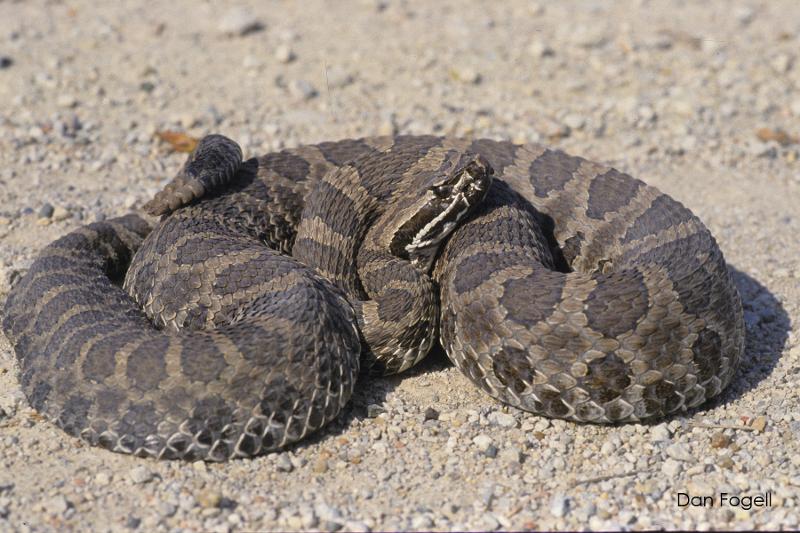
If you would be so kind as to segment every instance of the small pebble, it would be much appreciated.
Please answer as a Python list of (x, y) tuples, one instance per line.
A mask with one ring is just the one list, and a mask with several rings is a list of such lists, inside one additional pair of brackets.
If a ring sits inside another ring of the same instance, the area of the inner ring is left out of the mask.
[(580, 115), (574, 113), (570, 113), (564, 117), (563, 121), (566, 126), (573, 130), (579, 130), (584, 127), (586, 122), (584, 118)]
[(484, 434), (480, 434), (472, 439), (477, 448), (482, 452), (485, 452), (491, 445), (492, 447), (493, 442), (492, 438)]
[(655, 426), (650, 427), (649, 433), (651, 437), (654, 442), (665, 441), (669, 440), (671, 438), (672, 434), (669, 429), (665, 423), (660, 424)]
[(692, 455), (687, 447), (682, 444), (676, 443), (671, 445), (666, 448), (666, 452), (668, 456), (676, 460), (687, 462), (695, 462), (696, 460)]
[(354, 79), (351, 73), (338, 66), (334, 65), (326, 69), (326, 84), (328, 88), (335, 89), (344, 87), (352, 83)]
[(751, 23), (755, 18), (756, 13), (754, 9), (748, 6), (738, 6), (733, 10), (733, 14), (736, 19), (739, 23), (743, 25), (747, 25)]
[(536, 58), (540, 58), (547, 57), (555, 55), (554, 50), (546, 43), (540, 40), (535, 40), (530, 43), (528, 47), (528, 51), (532, 56)]
[(196, 496), (196, 500), (199, 505), (204, 508), (209, 509), (214, 508), (218, 508), (223, 500), (222, 495), (218, 491), (214, 490), (201, 490)]
[(434, 525), (429, 516), (423, 515), (417, 515), (412, 518), (411, 524), (411, 528), (415, 530), (425, 530), (429, 529)]
[(476, 70), (472, 68), (466, 67), (461, 69), (456, 69), (452, 71), (453, 77), (457, 80), (467, 84), (478, 84), (482, 79), (481, 74)]
[(318, 95), (318, 92), (314, 86), (308, 81), (300, 79), (301, 80), (294, 80), (290, 83), (289, 88), (290, 93), (294, 96), (304, 100), (308, 100)]
[(522, 460), (522, 454), (518, 448), (511, 446), (510, 447), (506, 447), (500, 452), (499, 457), (502, 460), (509, 463), (515, 463), (519, 464)]
[(281, 472), (291, 472), (294, 468), (292, 463), (287, 453), (282, 453), (276, 457), (276, 469)]
[(11, 57), (4, 55), (0, 55), (0, 69), (5, 69), (11, 67), (13, 64), (13, 60)]
[(369, 404), (367, 407), (367, 418), (375, 418), (387, 411), (380, 405), (376, 404)]
[(493, 411), (487, 415), (487, 419), (491, 424), (502, 427), (507, 428), (515, 427), (517, 422), (515, 417), (511, 414), (500, 411)]
[(551, 499), (549, 508), (551, 515), (557, 518), (563, 517), (568, 513), (569, 509), (569, 498), (563, 494), (558, 493), (553, 495)]
[(793, 58), (787, 54), (783, 53), (777, 55), (770, 61), (770, 65), (777, 74), (784, 74), (788, 72), (791, 68), (793, 63)]
[(136, 484), (141, 484), (149, 482), (153, 479), (153, 473), (149, 469), (144, 466), (139, 465), (135, 467), (129, 471), (128, 478), (129, 476), (130, 481)]
[(50, 512), (54, 514), (60, 515), (66, 512), (72, 504), (62, 495), (58, 495), (48, 500), (45, 504), (45, 509)]
[(711, 438), (711, 446), (714, 448), (726, 448), (731, 442), (731, 437), (720, 431), (713, 434)]
[(345, 521), (342, 528), (346, 531), (356, 533), (368, 533), (372, 530), (366, 523), (358, 521)]
[(603, 28), (599, 26), (580, 26), (570, 31), (570, 38), (573, 43), (583, 48), (589, 49), (594, 48), (598, 48), (604, 45), (608, 40), (608, 36)]
[(328, 460), (321, 457), (316, 459), (312, 468), (315, 473), (320, 474), (325, 474), (328, 470)]
[(53, 211), (51, 218), (55, 221), (62, 221), (67, 219), (71, 217), (71, 213), (65, 208), (61, 206), (56, 206)]
[(424, 419), (425, 421), (430, 420), (438, 420), (439, 418), (440, 413), (435, 409), (431, 407), (427, 407), (424, 413)]
[(294, 60), (296, 56), (292, 49), (287, 45), (279, 45), (275, 50), (275, 58), (281, 63), (285, 64), (290, 62)]
[(53, 215), (54, 211), (54, 206), (49, 203), (43, 204), (38, 213), (38, 218), (42, 219), (45, 218), (49, 218)]
[(759, 416), (754, 419), (750, 425), (753, 428), (758, 432), (763, 432), (767, 425), (767, 420), (765, 416)]
[(72, 108), (77, 107), (78, 103), (77, 99), (73, 96), (68, 94), (59, 95), (56, 101), (57, 105), (64, 108)]
[(668, 458), (663, 462), (661, 470), (664, 474), (668, 476), (673, 477), (677, 476), (684, 469), (681, 463), (675, 460)]
[(262, 30), (264, 27), (263, 23), (249, 10), (243, 7), (239, 7), (230, 10), (221, 18), (218, 27), (220, 32), (227, 35), (235, 35), (242, 36)]

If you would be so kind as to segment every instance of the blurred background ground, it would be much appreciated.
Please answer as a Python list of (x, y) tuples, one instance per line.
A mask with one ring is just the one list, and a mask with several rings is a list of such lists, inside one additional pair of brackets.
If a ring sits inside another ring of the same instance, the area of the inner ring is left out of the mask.
[[(800, 4), (793, 0), (730, 2), (638, 1), (490, 2), (356, 1), (350, 2), (0, 1), (0, 300), (43, 245), (81, 224), (135, 210), (169, 179), (186, 157), (156, 136), (168, 130), (192, 136), (218, 131), (237, 140), (249, 155), (304, 143), (375, 134), (430, 133), (544, 142), (632, 173), (677, 198), (699, 215), (718, 238), (744, 299), (748, 348), (741, 372), (722, 399), (691, 414), (654, 425), (611, 427), (580, 426), (506, 409), (478, 391), (439, 354), (408, 375), (361, 384), (347, 412), (326, 431), (284, 453), (221, 465), (152, 462), (88, 448), (37, 417), (20, 395), (10, 344), (0, 337), (0, 530), (176, 530), (615, 529), (795, 529), (800, 526), (800, 340), (796, 325), (800, 316), (800, 210)], [(772, 508), (679, 508), (676, 493), (754, 495), (772, 491)]]

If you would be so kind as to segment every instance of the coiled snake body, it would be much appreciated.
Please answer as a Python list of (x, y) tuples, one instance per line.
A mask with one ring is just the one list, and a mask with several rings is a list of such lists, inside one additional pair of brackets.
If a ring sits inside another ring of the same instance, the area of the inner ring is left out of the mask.
[(32, 405), (68, 432), (115, 451), (153, 457), (218, 460), (255, 455), (297, 441), (335, 417), (352, 392), (360, 364), (382, 373), (400, 372), (428, 353), (438, 330), (447, 355), (473, 382), (500, 400), (538, 414), (594, 422), (637, 421), (690, 408), (719, 393), (730, 382), (744, 347), (741, 302), (712, 235), (687, 208), (651, 187), (613, 169), (537, 145), (419, 136), (349, 140), (300, 147), (242, 162), (239, 147), (222, 136), (205, 137), (175, 180), (145, 206), (151, 213), (166, 215), (154, 229), (135, 215), (83, 227), (47, 246), (7, 299), (3, 326), (20, 359), (22, 385)]

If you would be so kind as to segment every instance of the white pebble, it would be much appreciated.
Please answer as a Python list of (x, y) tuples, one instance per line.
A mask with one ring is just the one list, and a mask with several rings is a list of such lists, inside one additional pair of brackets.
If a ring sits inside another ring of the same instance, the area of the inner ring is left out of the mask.
[(263, 25), (257, 17), (251, 12), (245, 8), (234, 8), (227, 12), (221, 19), (218, 27), (220, 32), (229, 35), (244, 35), (262, 29)]
[(579, 114), (571, 113), (564, 117), (563, 121), (566, 126), (573, 130), (578, 130), (582, 129), (585, 125), (585, 118)]
[(538, 39), (531, 42), (528, 47), (528, 51), (533, 57), (538, 58), (552, 56), (555, 54), (554, 50), (546, 43)]
[(777, 55), (770, 61), (770, 65), (776, 73), (781, 74), (785, 74), (792, 68), (793, 58), (787, 54), (782, 53)]
[(673, 477), (678, 475), (683, 469), (683, 465), (679, 462), (669, 458), (664, 461), (662, 467), (662, 471), (665, 475)]
[(275, 53), (274, 55), (277, 60), (282, 63), (288, 63), (294, 60), (296, 56), (292, 49), (287, 45), (280, 45), (275, 49)]
[(480, 434), (472, 439), (477, 448), (482, 452), (486, 451), (493, 443), (493, 439), (485, 434)]
[(665, 423), (661, 423), (661, 424), (651, 427), (649, 432), (651, 436), (653, 441), (664, 441), (669, 440), (672, 434), (668, 427)]
[(676, 443), (667, 447), (666, 450), (667, 455), (672, 458), (680, 461), (689, 462), (695, 462), (696, 460), (689, 450), (685, 445)]
[(71, 108), (76, 107), (78, 103), (77, 99), (73, 96), (68, 94), (62, 94), (58, 96), (56, 103), (60, 107), (67, 108)]
[(487, 418), (490, 423), (497, 426), (508, 428), (515, 427), (517, 422), (514, 416), (510, 414), (499, 411), (495, 411), (488, 414)]
[(130, 470), (128, 476), (131, 482), (137, 484), (141, 484), (149, 482), (153, 479), (153, 474), (150, 470), (143, 466), (137, 466)]
[(52, 513), (60, 515), (66, 512), (71, 505), (71, 504), (63, 495), (59, 495), (52, 498), (46, 502), (45, 506), (46, 510)]
[(552, 496), (550, 504), (550, 511), (551, 515), (557, 518), (564, 517), (567, 513), (569, 509), (569, 499), (564, 494), (558, 493)]
[(283, 472), (291, 472), (293, 469), (293, 465), (287, 453), (283, 453), (278, 455), (276, 459), (276, 470)]
[(295, 96), (304, 100), (308, 100), (316, 96), (318, 93), (315, 87), (310, 82), (300, 79), (298, 80), (293, 80), (290, 85), (289, 90)]

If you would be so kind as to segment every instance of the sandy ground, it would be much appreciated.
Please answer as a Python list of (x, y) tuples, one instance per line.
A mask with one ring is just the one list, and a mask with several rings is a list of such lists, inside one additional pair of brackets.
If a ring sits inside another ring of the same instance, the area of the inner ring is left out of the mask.
[[(249, 155), (302, 143), (382, 133), (437, 133), (547, 142), (576, 154), (610, 163), (665, 190), (697, 213), (717, 236), (744, 299), (748, 347), (741, 370), (723, 397), (695, 412), (659, 424), (598, 427), (551, 421), (501, 406), (474, 388), (442, 355), (435, 355), (407, 375), (361, 384), (349, 408), (329, 429), (281, 454), (227, 464), (186, 464), (142, 460), (87, 447), (40, 418), (28, 407), (18, 387), (14, 357), (6, 338), (0, 338), (0, 530), (275, 530), (652, 529), (656, 528), (793, 529), (800, 527), (800, 334), (800, 245), (800, 144), (800, 3), (793, 0), (699, 3), (676, 1), (600, 2), (237, 2), (91, 2), (87, 0), (0, 2), (0, 303), (41, 246), (81, 224), (135, 210), (168, 180), (184, 158), (154, 137), (157, 131), (174, 130), (196, 135), (217, 131), (237, 139)], [(721, 495), (754, 496), (770, 492), (771, 506), (746, 508), (721, 501)], [(713, 506), (680, 506), (680, 493), (714, 497)]]

